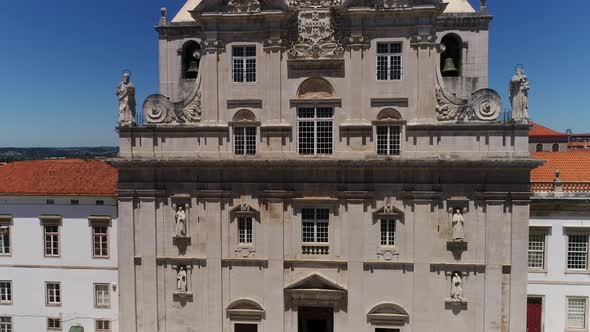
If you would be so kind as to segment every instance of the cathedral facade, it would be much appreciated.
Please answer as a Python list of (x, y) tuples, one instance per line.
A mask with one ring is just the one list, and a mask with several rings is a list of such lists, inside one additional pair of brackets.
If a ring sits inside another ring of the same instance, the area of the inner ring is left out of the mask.
[[(119, 127), (120, 155), (110, 162), (119, 170), (119, 252), (120, 330), (127, 332), (316, 332), (525, 331), (530, 169), (537, 165), (528, 152), (528, 123), (520, 121), (498, 121), (502, 105), (498, 94), (488, 88), (488, 28), (492, 18), (484, 4), (476, 11), (464, 0), (223, 0), (189, 0), (172, 20), (164, 8), (158, 27), (160, 59), (160, 93), (148, 97), (141, 105), (142, 124), (124, 116)], [(127, 75), (119, 90), (122, 113), (135, 107), (124, 94), (130, 84)]]

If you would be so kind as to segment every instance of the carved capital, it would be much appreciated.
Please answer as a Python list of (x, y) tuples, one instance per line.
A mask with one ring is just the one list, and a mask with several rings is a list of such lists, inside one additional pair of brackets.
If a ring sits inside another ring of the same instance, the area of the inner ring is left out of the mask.
[(351, 36), (347, 38), (346, 39), (346, 44), (345, 42), (346, 47), (354, 50), (361, 49), (368, 49), (370, 46), (370, 40), (368, 37), (360, 35), (356, 35), (358, 36)]
[(224, 49), (225, 47), (225, 43), (221, 40), (205, 40), (203, 43), (203, 49), (204, 49), (206, 53), (221, 53)]
[(265, 51), (279, 51), (286, 47), (286, 41), (280, 38), (268, 38), (270, 39), (265, 39), (263, 42), (263, 46)]
[(432, 33), (429, 33), (425, 34), (418, 34), (411, 36), (410, 40), (410, 44), (412, 48), (419, 48), (424, 49), (429, 48), (433, 48), (437, 47), (436, 39), (436, 35)]

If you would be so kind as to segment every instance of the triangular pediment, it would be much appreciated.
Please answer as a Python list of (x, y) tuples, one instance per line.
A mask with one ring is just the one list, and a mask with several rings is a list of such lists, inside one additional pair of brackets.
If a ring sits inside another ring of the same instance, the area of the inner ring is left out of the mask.
[(324, 290), (328, 290), (347, 291), (343, 286), (317, 272), (309, 275), (290, 284), (285, 287), (285, 289), (292, 290), (300, 290), (313, 289), (315, 290), (319, 289)]
[(402, 217), (404, 214), (404, 212), (392, 204), (387, 204), (375, 211), (374, 213), (377, 217), (378, 216)]

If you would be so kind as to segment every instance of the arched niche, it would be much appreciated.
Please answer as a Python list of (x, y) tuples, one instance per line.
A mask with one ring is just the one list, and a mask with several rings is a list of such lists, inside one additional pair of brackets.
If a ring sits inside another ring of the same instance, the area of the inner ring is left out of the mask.
[(248, 298), (241, 298), (230, 303), (226, 309), (226, 313), (228, 318), (232, 320), (251, 320), (258, 321), (263, 319), (265, 315), (265, 310), (260, 304), (253, 300)]
[(251, 111), (244, 109), (237, 111), (234, 115), (232, 119), (233, 122), (240, 123), (251, 123), (256, 122), (256, 116)]
[(461, 75), (462, 69), (462, 52), (463, 42), (460, 36), (454, 33), (451, 33), (444, 36), (441, 41), (445, 48), (444, 52), (442, 52), (440, 62), (440, 67), (441, 73), (443, 77), (457, 77)]
[(401, 115), (396, 109), (390, 108), (386, 108), (379, 112), (377, 116), (377, 120), (380, 121), (398, 121), (402, 120), (402, 116)]
[(182, 78), (187, 79), (196, 79), (198, 76), (200, 68), (201, 52), (201, 48), (198, 42), (193, 40), (189, 40), (183, 45), (181, 55), (182, 53)]
[(298, 89), (297, 94), (297, 99), (327, 99), (335, 97), (335, 92), (333, 86), (326, 80), (322, 78), (309, 78), (302, 82)]
[(404, 308), (399, 305), (392, 302), (383, 302), (376, 305), (368, 312), (367, 317), (368, 322), (373, 325), (403, 326), (409, 322), (409, 314)]

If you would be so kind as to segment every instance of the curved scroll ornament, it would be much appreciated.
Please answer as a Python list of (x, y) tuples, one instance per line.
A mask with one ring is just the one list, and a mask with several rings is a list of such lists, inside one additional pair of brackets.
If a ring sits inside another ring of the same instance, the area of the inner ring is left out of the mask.
[(297, 95), (298, 99), (312, 99), (333, 98), (335, 94), (334, 89), (330, 83), (326, 80), (322, 78), (309, 78), (302, 82), (298, 89)]
[[(202, 114), (201, 91), (201, 74), (199, 74), (190, 97), (180, 102), (173, 103), (165, 96), (158, 94), (150, 95), (145, 101), (143, 105), (144, 122), (147, 124), (187, 124), (200, 123)], [(199, 73), (202, 73), (203, 62), (201, 60)]]
[(488, 89), (481, 89), (474, 92), (469, 100), (466, 100), (454, 97), (449, 97), (444, 91), (442, 87), (437, 86), (436, 91), (437, 107), (436, 105), (437, 119), (440, 121), (446, 121), (457, 120), (462, 121), (466, 120), (479, 121), (496, 121), (501, 111), (501, 98), (494, 90)]

